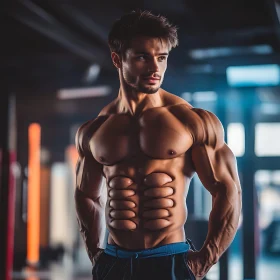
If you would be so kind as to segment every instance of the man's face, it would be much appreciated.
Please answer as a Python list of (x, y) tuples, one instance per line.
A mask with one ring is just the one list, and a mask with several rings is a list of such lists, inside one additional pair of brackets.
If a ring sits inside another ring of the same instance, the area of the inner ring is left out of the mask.
[(129, 47), (126, 52), (122, 58), (121, 73), (123, 80), (125, 84), (138, 92), (151, 94), (157, 92), (161, 85), (163, 81), (164, 76), (167, 66), (167, 59), (169, 51), (168, 46), (166, 42), (157, 38), (153, 38), (149, 37), (139, 36), (132, 40)]

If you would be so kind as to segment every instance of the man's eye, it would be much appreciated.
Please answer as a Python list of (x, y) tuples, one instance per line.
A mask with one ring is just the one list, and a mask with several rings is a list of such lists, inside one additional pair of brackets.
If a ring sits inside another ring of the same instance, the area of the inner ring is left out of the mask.
[(166, 60), (166, 57), (164, 56), (160, 56), (158, 59), (158, 61), (162, 61)]
[(145, 57), (143, 56), (138, 56), (137, 59), (140, 60), (145, 60)]

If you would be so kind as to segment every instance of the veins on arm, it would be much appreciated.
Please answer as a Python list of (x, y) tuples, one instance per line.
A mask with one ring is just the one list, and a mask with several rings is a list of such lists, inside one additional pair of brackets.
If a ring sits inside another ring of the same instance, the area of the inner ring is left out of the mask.
[(225, 251), (232, 241), (237, 230), (241, 209), (241, 189), (238, 176), (236, 162), (234, 155), (224, 141), (224, 135), (222, 125), (214, 114), (200, 109), (195, 109), (199, 119), (203, 124), (203, 132), (200, 132), (200, 137), (197, 137), (192, 149), (192, 160), (196, 171), (204, 187), (211, 193), (213, 204), (209, 219), (208, 233), (203, 246), (200, 251), (204, 257), (205, 266), (202, 270), (204, 272), (217, 262), (221, 255)]
[(105, 224), (105, 208), (106, 194), (104, 191), (104, 185), (102, 188), (102, 172), (103, 166), (96, 161), (89, 149), (87, 133), (85, 130), (87, 127), (87, 123), (78, 130), (76, 137), (76, 144), (79, 155), (76, 171), (76, 183), (75, 200), (78, 223), (79, 223), (80, 231), (84, 240), (89, 257), (92, 262), (94, 257), (102, 248), (104, 240), (106, 227)]

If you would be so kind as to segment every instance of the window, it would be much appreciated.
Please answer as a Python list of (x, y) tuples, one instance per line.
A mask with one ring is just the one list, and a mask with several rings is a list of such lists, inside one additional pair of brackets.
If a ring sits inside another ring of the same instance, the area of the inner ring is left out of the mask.
[(280, 127), (280, 123), (257, 123), (255, 129), (255, 154), (260, 157), (265, 156), (280, 156)]
[(242, 123), (229, 123), (227, 131), (228, 145), (235, 155), (237, 157), (243, 156), (245, 151), (245, 136), (244, 127)]

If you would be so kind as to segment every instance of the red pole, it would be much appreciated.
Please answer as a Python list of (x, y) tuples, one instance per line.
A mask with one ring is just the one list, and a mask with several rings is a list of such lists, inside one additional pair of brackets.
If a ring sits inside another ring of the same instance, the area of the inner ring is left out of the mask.
[(16, 114), (15, 97), (11, 96), (6, 96), (5, 103), (2, 103), (1, 109), (3, 116), (1, 127), (2, 131), (0, 146), (0, 179), (1, 217), (1, 227), (0, 225), (1, 239), (0, 241), (1, 245), (1, 260), (0, 279), (7, 280), (12, 280), (13, 261), (14, 241), (15, 202), (15, 198), (16, 154)]

